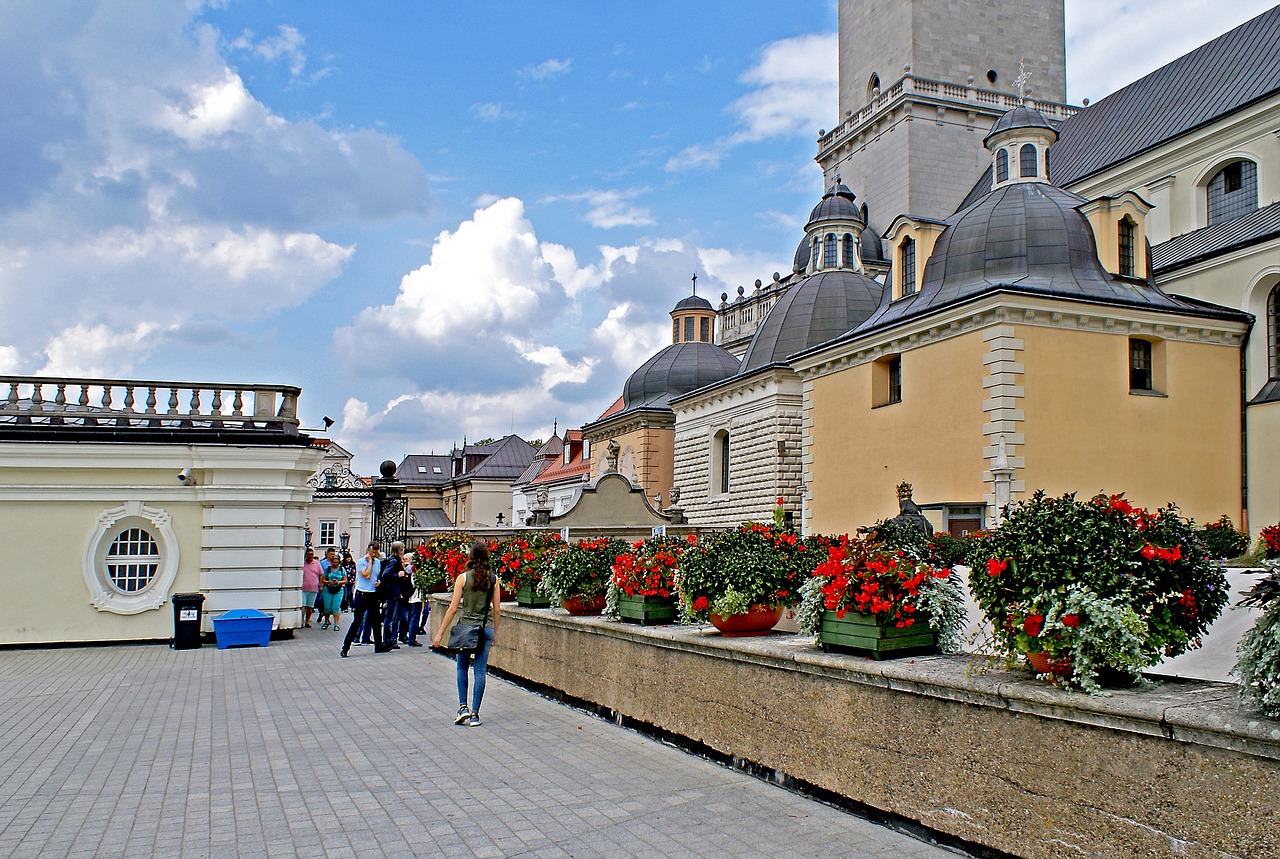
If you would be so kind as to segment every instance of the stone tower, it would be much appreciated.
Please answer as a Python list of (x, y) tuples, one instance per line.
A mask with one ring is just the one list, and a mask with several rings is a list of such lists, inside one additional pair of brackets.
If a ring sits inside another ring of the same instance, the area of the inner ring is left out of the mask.
[(1075, 112), (1065, 102), (1065, 36), (1063, 0), (839, 0), (839, 124), (819, 136), (817, 159), (829, 187), (838, 175), (866, 201), (881, 230), (897, 214), (939, 218), (953, 213), (991, 161), (981, 141), (998, 118), (1019, 103), (1020, 63), (1029, 77), (1022, 77), (1025, 93), (1050, 120), (1058, 122)]

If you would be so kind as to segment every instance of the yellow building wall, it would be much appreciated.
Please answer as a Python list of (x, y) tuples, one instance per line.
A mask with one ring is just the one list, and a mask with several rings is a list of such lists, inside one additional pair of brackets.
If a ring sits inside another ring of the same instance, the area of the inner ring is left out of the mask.
[(674, 483), (675, 432), (673, 428), (648, 426), (607, 437), (600, 441), (593, 441), (592, 480), (598, 479), (606, 467), (608, 438), (615, 440), (619, 447), (619, 471), (630, 477), (626, 472), (626, 451), (631, 448), (637, 482), (644, 488), (647, 496), (651, 499), (660, 492), (665, 505), (668, 492)]
[[(164, 639), (174, 636), (173, 606), (167, 601), (159, 608), (131, 616), (97, 610), (91, 603), (81, 566), (85, 546), (93, 533), (96, 518), (109, 503), (58, 500), (47, 503), (0, 504), (0, 516), (7, 536), (0, 537), (0, 547), (7, 562), (0, 566), (0, 585), (6, 597), (0, 602), (0, 642), (18, 643)], [(199, 503), (154, 503), (171, 515), (180, 558), (176, 579), (170, 593), (191, 593), (201, 590), (202, 509)], [(84, 482), (79, 475), (65, 485)], [(299, 566), (297, 587), (302, 583)]]
[(1176, 501), (1184, 514), (1204, 522), (1228, 513), (1238, 524), (1240, 516), (1241, 461), (1239, 351), (1236, 347), (1164, 341), (1165, 397), (1129, 394), (1127, 335), (1017, 326), (1017, 334), (1024, 342), (1024, 445), (1017, 452), (1026, 462), (1016, 475), (1030, 492), (1039, 487), (1052, 495), (1073, 491), (1086, 498), (1098, 492), (1124, 493), (1131, 502), (1150, 508)]
[(981, 478), (986, 462), (982, 459), (984, 414), (982, 410), (985, 345), (978, 331), (902, 353), (902, 402), (872, 409), (872, 364), (865, 364), (816, 379), (811, 394), (812, 462), (807, 475), (810, 491), (808, 531), (819, 533), (843, 533), (899, 513), (895, 486), (904, 480), (913, 484), (914, 498), (918, 504), (980, 502), (985, 491)]

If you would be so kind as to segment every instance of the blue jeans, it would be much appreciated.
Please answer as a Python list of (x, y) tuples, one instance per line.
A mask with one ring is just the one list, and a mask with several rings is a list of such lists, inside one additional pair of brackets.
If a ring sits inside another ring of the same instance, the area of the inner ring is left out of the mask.
[(410, 643), (416, 642), (420, 623), (423, 603), (402, 603), (399, 632), (401, 640)]
[[(470, 711), (478, 714), (484, 693), (487, 670), (487, 660), (494, 637), (494, 629), (490, 626), (483, 629), (484, 644), (479, 654), (474, 655), (474, 672), (475, 678)], [(466, 705), (468, 688), (468, 669), (473, 663), (473, 656), (469, 654), (456, 654), (459, 705)]]
[(403, 603), (398, 600), (388, 599), (385, 604), (384, 619), (383, 640), (388, 644), (395, 644), (399, 638), (400, 622)]
[(342, 650), (347, 652), (360, 633), (362, 625), (371, 628), (375, 636), (376, 643), (380, 648), (383, 643), (379, 615), (379, 604), (375, 595), (371, 592), (363, 592), (357, 591), (354, 596), (353, 610), (354, 616), (346, 634)]

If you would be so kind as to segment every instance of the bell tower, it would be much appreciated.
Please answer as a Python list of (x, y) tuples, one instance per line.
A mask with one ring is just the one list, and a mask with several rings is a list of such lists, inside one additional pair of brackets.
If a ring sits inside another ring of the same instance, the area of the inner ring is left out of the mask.
[(1066, 104), (1064, 0), (839, 0), (839, 115), (833, 128), (819, 135), (817, 158), (829, 186), (838, 174), (887, 221), (899, 214), (936, 218), (951, 215), (991, 161), (982, 141), (998, 118), (1019, 104), (1019, 78), (1025, 95), (1034, 97), (1038, 110), (1056, 124), (1076, 111)]

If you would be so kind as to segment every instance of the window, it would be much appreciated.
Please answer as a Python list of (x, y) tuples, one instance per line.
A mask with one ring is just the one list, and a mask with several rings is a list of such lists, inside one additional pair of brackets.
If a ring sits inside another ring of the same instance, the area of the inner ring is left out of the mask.
[(880, 80), (877, 73), (872, 73), (869, 79), (867, 87), (867, 100), (870, 101), (878, 95), (881, 85)]
[(1118, 223), (1119, 274), (1127, 276), (1135, 276), (1135, 248), (1136, 224), (1131, 217), (1127, 216)]
[(847, 233), (843, 236), (842, 245), (842, 267), (851, 269), (855, 267), (855, 260), (853, 236)]
[(1007, 180), (1009, 175), (1009, 163), (1008, 150), (1003, 148), (997, 152), (996, 159), (996, 178), (997, 182), (1003, 182)]
[(711, 342), (710, 327), (711, 321), (709, 317), (702, 317), (700, 320), (700, 340), (703, 342)]
[(823, 263), (823, 268), (831, 269), (837, 267), (837, 246), (834, 234), (828, 234), (825, 238), (824, 244)]
[(337, 546), (336, 533), (337, 524), (336, 520), (321, 520), (319, 523), (319, 546)]
[(986, 78), (990, 84), (994, 86), (998, 81), (998, 73), (993, 69), (989, 69), (986, 74)]
[(1212, 178), (1207, 187), (1207, 209), (1209, 225), (1234, 219), (1256, 210), (1258, 206), (1257, 183), (1257, 165), (1250, 161), (1240, 161), (1227, 165)]
[(1278, 285), (1269, 293), (1267, 309), (1268, 335), (1268, 354), (1269, 378), (1274, 379), (1280, 378), (1280, 285)]
[(909, 235), (903, 241), (900, 246), (901, 288), (901, 297), (916, 293), (916, 252), (915, 243)]
[(143, 590), (154, 580), (160, 564), (160, 555), (156, 542), (147, 530), (135, 527), (126, 529), (115, 538), (107, 551), (106, 560), (107, 575), (112, 585), (122, 593), (133, 594)]
[(817, 270), (819, 266), (819, 262), (820, 244), (819, 239), (815, 237), (812, 242), (811, 267), (813, 270)]
[(901, 355), (895, 355), (876, 360), (872, 366), (872, 407), (879, 407), (902, 402), (902, 392)]
[(695, 318), (691, 316), (684, 319), (684, 333), (683, 340), (687, 342), (695, 339), (694, 329), (695, 329)]
[(672, 343), (679, 343), (679, 319), (673, 319), (672, 324)]
[(1044, 176), (1046, 180), (1050, 180), (1050, 150), (1046, 148), (1044, 152)]
[(1134, 391), (1153, 391), (1153, 364), (1152, 345), (1150, 341), (1137, 338), (1129, 338), (1129, 349), (1130, 389)]
[(721, 495), (729, 492), (730, 441), (727, 430), (720, 430), (713, 435), (711, 449), (711, 495)]
[(1020, 177), (1037, 177), (1037, 154), (1035, 146), (1029, 143), (1024, 145), (1019, 149), (1020, 171)]

